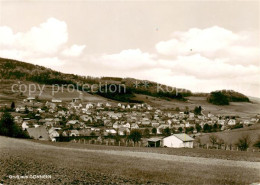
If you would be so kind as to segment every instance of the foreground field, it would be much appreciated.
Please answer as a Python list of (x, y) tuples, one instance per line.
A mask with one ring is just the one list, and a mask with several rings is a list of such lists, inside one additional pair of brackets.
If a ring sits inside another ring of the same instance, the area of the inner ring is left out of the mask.
[[(181, 150), (186, 156), (181, 156), (179, 151), (176, 156), (174, 152), (166, 154), (167, 152), (161, 153), (156, 150), (143, 151), (131, 148), (125, 149), (122, 147), (120, 151), (117, 147), (94, 146), (75, 144), (64, 144), (60, 143), (52, 144), (47, 144), (25, 140), (20, 140), (3, 137), (0, 137), (0, 177), (3, 184), (117, 184), (145, 184), (149, 183), (154, 184), (248, 184), (258, 182), (260, 178), (260, 163), (256, 162), (236, 160), (228, 160), (187, 156), (191, 151), (186, 152)], [(51, 175), (51, 179), (10, 179), (8, 175)], [(259, 158), (258, 154), (254, 154), (254, 158)], [(249, 155), (245, 152), (244, 155)]]

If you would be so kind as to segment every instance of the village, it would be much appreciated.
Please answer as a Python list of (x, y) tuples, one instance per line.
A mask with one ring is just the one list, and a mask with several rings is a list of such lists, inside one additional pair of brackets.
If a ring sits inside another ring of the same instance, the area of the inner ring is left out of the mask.
[[(259, 114), (249, 119), (242, 119), (232, 116), (220, 116), (209, 113), (205, 115), (201, 106), (194, 108), (197, 110), (188, 110), (188, 108), (182, 111), (177, 107), (173, 110), (162, 110), (153, 107), (147, 104), (136, 104), (100, 102), (93, 103), (89, 102), (84, 102), (79, 98), (74, 98), (70, 101), (63, 102), (61, 99), (53, 99), (49, 101), (41, 101), (34, 97), (28, 97), (19, 105), (15, 108), (15, 112), (19, 114), (14, 117), (15, 122), (22, 127), (23, 130), (26, 130), (31, 138), (39, 140), (60, 141), (88, 142), (108, 144), (123, 143), (126, 145), (135, 145), (153, 147), (171, 147), (178, 148), (182, 147), (193, 148), (193, 143), (196, 137), (206, 132), (222, 132), (227, 130), (249, 126), (259, 122)], [(141, 134), (140, 138), (136, 139), (132, 139), (132, 143), (128, 138), (132, 130), (138, 130)]]

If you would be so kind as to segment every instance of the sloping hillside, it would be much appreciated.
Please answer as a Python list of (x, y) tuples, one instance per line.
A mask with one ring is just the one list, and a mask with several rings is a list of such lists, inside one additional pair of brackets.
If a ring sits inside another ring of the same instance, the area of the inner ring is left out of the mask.
[[(22, 94), (18, 93), (12, 92), (11, 88), (12, 84), (22, 83), (27, 85), (32, 82), (38, 86), (45, 86), (40, 98), (45, 99), (59, 98), (65, 100), (70, 100), (73, 98), (81, 96), (85, 101), (108, 101), (113, 100), (121, 102), (143, 102), (151, 104), (151, 105), (165, 109), (174, 109), (177, 107), (184, 111), (186, 106), (191, 110), (193, 110), (195, 106), (201, 105), (206, 111), (221, 115), (254, 115), (260, 112), (260, 103), (253, 98), (250, 98), (251, 102), (230, 102), (228, 106), (217, 106), (207, 102), (207, 93), (193, 93), (188, 90), (178, 89), (179, 93), (175, 91), (170, 93), (164, 92), (156, 92), (157, 86), (156, 82), (145, 81), (129, 78), (107, 77), (96, 78), (87, 76), (87, 77), (71, 74), (66, 74), (59, 72), (40, 66), (14, 60), (0, 58), (0, 104), (9, 103), (12, 101), (18, 101), (29, 95), (28, 92)], [(108, 94), (97, 91), (97, 93), (88, 93), (86, 86), (82, 87), (82, 84), (86, 84), (91, 86), (91, 84), (100, 84), (121, 84), (126, 86), (128, 94), (122, 94), (115, 92), (115, 94)], [(62, 93), (52, 93), (52, 84), (72, 84), (79, 87), (79, 90), (85, 90), (81, 93), (77, 92), (70, 92), (66, 91)], [(30, 95), (36, 97), (39, 93), (39, 89)], [(161, 88), (166, 89), (167, 86), (161, 84)], [(229, 93), (236, 94), (241, 95), (233, 91), (228, 91)], [(229, 101), (233, 101), (230, 97)]]
[(248, 127), (237, 129), (222, 132), (212, 133), (206, 134), (200, 137), (202, 145), (203, 144), (210, 143), (209, 138), (210, 136), (214, 134), (216, 136), (221, 139), (223, 139), (226, 144), (232, 144), (234, 147), (240, 137), (248, 135), (250, 138), (251, 142), (251, 146), (257, 141), (260, 135), (260, 124), (257, 124), (249, 127)]
[[(59, 72), (40, 66), (18, 61), (9, 59), (0, 58), (0, 75), (1, 79), (9, 79), (14, 80), (29, 81), (41, 84), (49, 84), (47, 85), (57, 84), (62, 85), (67, 84), (71, 84), (78, 87), (79, 90), (83, 90), (88, 91), (90, 90), (89, 86), (93, 84), (97, 84), (101, 83), (103, 86), (111, 84), (122, 84), (126, 86), (126, 91), (130, 93), (128, 97), (134, 97), (133, 93), (134, 94), (144, 94), (156, 97), (174, 99), (185, 100), (185, 97), (192, 95), (191, 91), (182, 89), (178, 89), (178, 94), (175, 90), (171, 92), (165, 92), (163, 91), (157, 92), (157, 83), (149, 81), (145, 81), (129, 78), (117, 78), (107, 77), (97, 78), (86, 76), (88, 77), (71, 74), (66, 74)], [(110, 99), (114, 99), (119, 101), (132, 102), (131, 98), (125, 98), (125, 95), (121, 95), (116, 92), (117, 96), (112, 96), (105, 94), (100, 90), (97, 94), (105, 97)], [(164, 90), (168, 87), (164, 85), (159, 86)]]

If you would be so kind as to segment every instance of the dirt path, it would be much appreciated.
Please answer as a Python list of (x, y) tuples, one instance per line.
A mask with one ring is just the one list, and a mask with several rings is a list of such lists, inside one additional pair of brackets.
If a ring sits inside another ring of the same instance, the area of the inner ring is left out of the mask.
[(137, 158), (152, 159), (168, 161), (175, 162), (193, 163), (195, 164), (224, 166), (231, 167), (239, 167), (255, 169), (260, 171), (260, 162), (241, 161), (229, 160), (209, 158), (196, 157), (184, 156), (171, 155), (155, 153), (127, 151), (107, 150), (82, 149), (66, 147), (60, 147), (33, 142), (26, 140), (20, 140), (11, 138), (1, 137), (0, 138), (0, 151), (1, 153), (1, 148), (6, 148), (17, 147), (17, 145), (23, 146), (23, 148), (44, 149), (50, 149), (70, 151), (77, 152), (87, 152), (104, 154), (131, 157)]

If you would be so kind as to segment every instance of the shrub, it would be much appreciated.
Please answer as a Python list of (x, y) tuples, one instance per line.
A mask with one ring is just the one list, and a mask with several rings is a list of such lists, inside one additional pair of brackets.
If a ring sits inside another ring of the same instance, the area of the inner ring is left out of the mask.
[(254, 144), (253, 146), (259, 148), (260, 148), (260, 136), (259, 134), (258, 139)]
[(251, 139), (250, 139), (249, 135), (244, 135), (246, 136), (242, 136), (238, 141), (236, 144), (237, 147), (242, 151), (246, 151), (249, 147), (251, 143)]
[(142, 136), (142, 134), (140, 130), (134, 129), (135, 130), (131, 130), (130, 135), (128, 136), (130, 140), (134, 140), (132, 141), (137, 142), (141, 140)]
[(24, 138), (29, 138), (28, 133), (22, 130), (22, 128), (18, 127), (15, 123), (12, 115), (8, 112), (4, 112), (0, 120), (0, 135), (9, 136), (9, 137)]
[(229, 102), (228, 97), (221, 92), (219, 91), (214, 91), (216, 92), (211, 92), (208, 98), (207, 99), (208, 102), (216, 105), (229, 105)]

